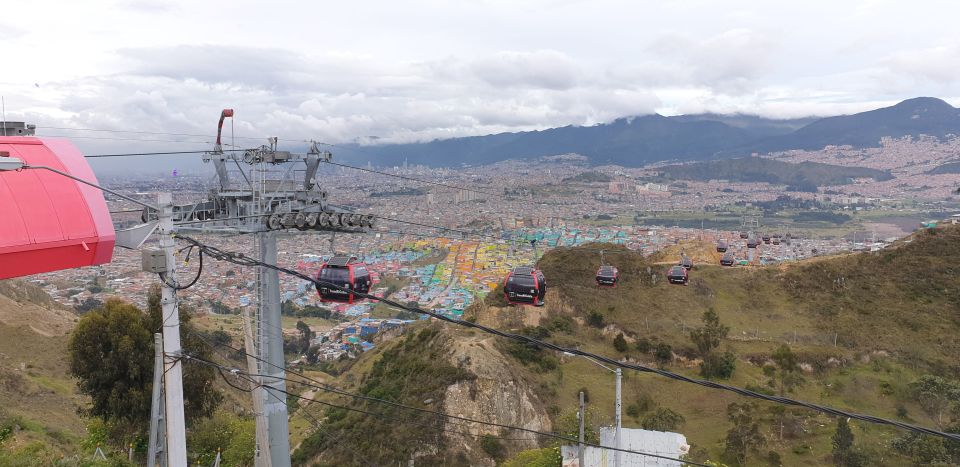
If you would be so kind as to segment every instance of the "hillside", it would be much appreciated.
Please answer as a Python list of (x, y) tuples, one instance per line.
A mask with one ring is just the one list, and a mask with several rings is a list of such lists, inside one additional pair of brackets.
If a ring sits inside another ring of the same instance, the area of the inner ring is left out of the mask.
[[(23, 281), (0, 281), (0, 433), (6, 428), (12, 428), (8, 439), (1, 441), (0, 451), (10, 452), (27, 450), (32, 461), (53, 460), (76, 451), (85, 434), (85, 423), (77, 411), (86, 405), (86, 399), (77, 392), (74, 380), (70, 377), (67, 359), (67, 335), (72, 329), (76, 316), (53, 302), (40, 288)], [(0, 457), (0, 464), (9, 461), (13, 460)]]
[(408, 144), (343, 145), (338, 148), (338, 157), (360, 163), (370, 161), (382, 166), (400, 165), (407, 159), (409, 163), (436, 166), (482, 165), (509, 159), (533, 159), (545, 156), (574, 153), (586, 156), (592, 165), (615, 164), (632, 167), (668, 160), (706, 160), (796, 149), (820, 149), (828, 145), (851, 145), (855, 147), (877, 147), (882, 137), (916, 136), (922, 134), (940, 137), (960, 134), (960, 111), (940, 99), (922, 97), (906, 100), (893, 106), (845, 116), (780, 120), (748, 115), (697, 114), (667, 117), (656, 114), (620, 118), (611, 122), (589, 126), (570, 126), (533, 131), (455, 138)]
[[(425, 409), (440, 411), (464, 417), (550, 432), (551, 423), (545, 407), (528, 381), (532, 379), (522, 367), (512, 365), (500, 350), (492, 337), (450, 328), (437, 323), (422, 323), (407, 331), (406, 336), (386, 343), (383, 348), (364, 354), (360, 360), (350, 364), (348, 372), (330, 381), (341, 389)], [(310, 463), (322, 465), (394, 465), (411, 461), (418, 465), (475, 465), (494, 466), (496, 458), (537, 447), (536, 438), (528, 433), (510, 433), (510, 442), (491, 454), (490, 443), (500, 443), (501, 431), (498, 427), (472, 425), (438, 419), (433, 415), (371, 402), (356, 401), (322, 392), (316, 396), (320, 402), (303, 409), (325, 419), (322, 430), (307, 428), (309, 434), (295, 450), (293, 458), (295, 466)], [(345, 404), (354, 409), (375, 413), (374, 417), (320, 404)]]
[(894, 177), (888, 172), (869, 168), (841, 166), (813, 162), (791, 163), (770, 159), (754, 157), (716, 161), (702, 162), (680, 165), (673, 165), (660, 168), (660, 174), (665, 177), (681, 180), (726, 180), (740, 182), (764, 182), (774, 184), (784, 184), (796, 187), (810, 186), (814, 187), (849, 184), (856, 178), (871, 178), (878, 181), (890, 180)]
[(910, 135), (924, 134), (941, 138), (951, 134), (960, 134), (960, 111), (942, 100), (930, 97), (918, 97), (901, 102), (893, 106), (845, 116), (837, 116), (820, 119), (790, 134), (773, 137), (748, 147), (745, 152), (765, 152), (795, 149), (804, 149), (809, 150), (820, 149), (827, 145), (850, 145), (856, 147), (877, 147), (882, 137), (899, 137)]
[(929, 174), (956, 174), (960, 173), (960, 162), (953, 162), (947, 163), (934, 168), (927, 172)]

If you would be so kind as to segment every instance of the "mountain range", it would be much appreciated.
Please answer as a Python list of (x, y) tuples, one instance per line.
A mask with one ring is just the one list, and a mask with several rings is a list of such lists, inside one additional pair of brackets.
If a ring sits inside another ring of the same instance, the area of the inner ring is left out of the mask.
[(828, 145), (850, 145), (856, 147), (877, 147), (881, 138), (926, 135), (942, 138), (960, 132), (960, 110), (940, 99), (929, 97), (907, 99), (893, 106), (855, 114), (822, 118), (772, 119), (750, 115), (697, 114), (666, 117), (658, 114), (620, 118), (608, 123), (591, 126), (568, 126), (541, 130), (456, 138), (406, 144), (362, 145), (357, 144), (340, 146), (337, 156), (348, 161), (364, 162), (369, 161), (381, 166), (400, 165), (404, 162), (434, 166), (482, 165), (510, 159), (530, 159), (557, 154), (576, 153), (587, 157), (592, 165), (613, 164), (634, 167), (661, 161), (698, 161), (796, 149), (816, 150)]

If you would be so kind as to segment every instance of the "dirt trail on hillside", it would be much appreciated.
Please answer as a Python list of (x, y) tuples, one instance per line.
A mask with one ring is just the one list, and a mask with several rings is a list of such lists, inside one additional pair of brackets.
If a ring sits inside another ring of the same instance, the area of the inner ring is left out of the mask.
[(695, 265), (702, 265), (706, 264), (713, 265), (719, 264), (722, 253), (716, 252), (716, 243), (694, 240), (682, 241), (675, 245), (671, 245), (666, 247), (662, 250), (651, 255), (650, 258), (655, 264), (677, 264), (681, 256), (681, 253), (691, 258)]

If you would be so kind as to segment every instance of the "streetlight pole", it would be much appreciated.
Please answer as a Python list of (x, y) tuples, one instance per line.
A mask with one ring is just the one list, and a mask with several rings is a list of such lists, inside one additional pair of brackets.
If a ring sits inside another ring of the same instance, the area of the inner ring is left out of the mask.
[(616, 377), (615, 382), (615, 448), (619, 449), (614, 452), (615, 460), (615, 467), (622, 467), (621, 458), (621, 442), (622, 436), (621, 395), (621, 386), (622, 372), (621, 368), (613, 369), (589, 357), (568, 352), (563, 352), (564, 355), (571, 356), (581, 356), (595, 364), (609, 371), (614, 373)]
[(616, 419), (615, 446), (618, 450), (615, 453), (615, 465), (618, 467), (622, 466), (621, 460), (622, 452), (618, 449), (621, 449), (621, 442), (622, 438), (621, 433), (622, 426), (621, 419), (621, 385), (622, 371), (619, 367), (615, 369), (616, 381), (616, 397), (615, 401)]

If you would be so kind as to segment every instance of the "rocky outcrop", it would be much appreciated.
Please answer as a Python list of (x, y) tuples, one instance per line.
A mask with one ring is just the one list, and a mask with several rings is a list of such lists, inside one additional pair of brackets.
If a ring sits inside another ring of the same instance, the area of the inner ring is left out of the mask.
[[(458, 416), (541, 431), (552, 431), (551, 422), (541, 400), (522, 374), (523, 369), (510, 362), (495, 346), (495, 338), (488, 336), (473, 336), (451, 340), (450, 359), (452, 363), (470, 372), (475, 378), (459, 382), (446, 389), (442, 411)], [(446, 436), (451, 448), (462, 449), (472, 465), (494, 466), (495, 462), (480, 448), (480, 435), (488, 435), (510, 438), (510, 442), (501, 444), (511, 454), (523, 450), (539, 447), (537, 437), (531, 433), (475, 424), (461, 424), (449, 420), (446, 425)]]

